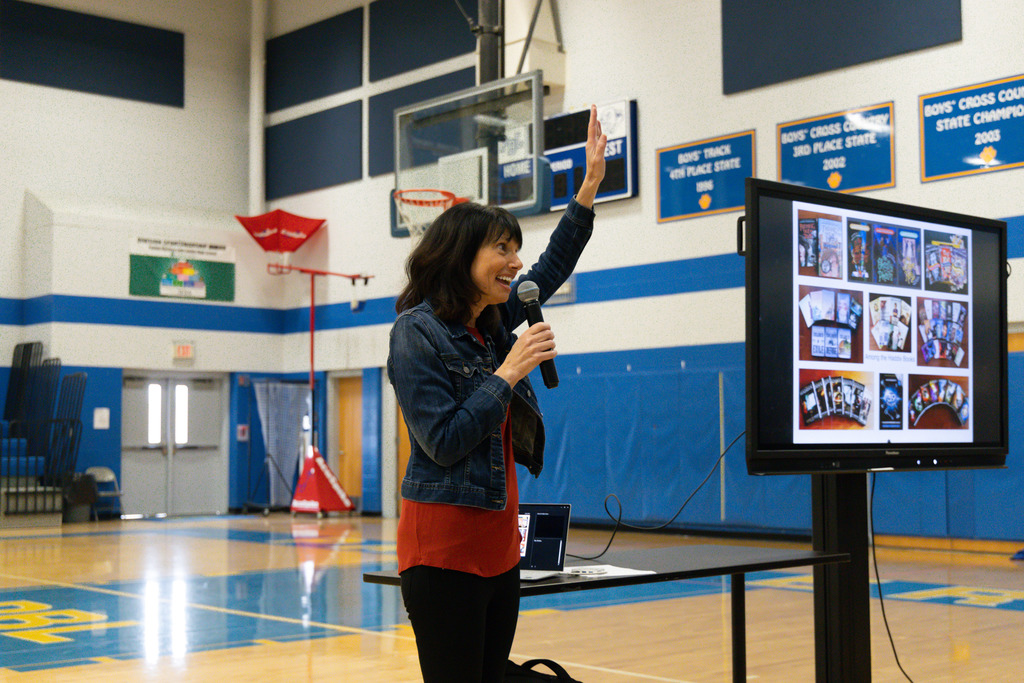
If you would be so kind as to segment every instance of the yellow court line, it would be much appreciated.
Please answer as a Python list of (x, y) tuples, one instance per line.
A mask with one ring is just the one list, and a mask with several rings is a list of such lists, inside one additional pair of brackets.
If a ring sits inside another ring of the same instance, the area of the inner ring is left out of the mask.
[[(411, 627), (403, 624), (396, 625), (393, 632), (371, 630), (276, 616), (190, 603), (184, 606), (220, 613), (308, 626), (314, 626), (343, 633), (386, 638), (415, 642)], [(142, 600), (144, 596), (116, 590), (4, 573), (0, 573), (0, 578), (22, 581), (31, 585), (44, 584), (57, 587), (88, 591), (96, 593)], [(684, 679), (667, 678), (572, 662), (563, 662), (563, 665), (597, 672), (610, 673), (631, 678), (668, 683), (692, 683)], [(529, 659), (536, 658), (518, 653), (511, 653), (518, 657)], [(168, 604), (173, 601), (169, 598), (162, 598), (159, 602)], [(106, 661), (111, 658), (90, 658), (97, 661)], [(247, 641), (262, 643), (266, 641)], [(409, 635), (401, 635), (402, 631)], [(269, 641), (279, 645), (276, 641)]]
[[(244, 611), (186, 602), (184, 606), (218, 613), (306, 626), (313, 626), (344, 633), (367, 635), (372, 635), (403, 640), (415, 640), (412, 638), (384, 631), (379, 631), (339, 625)], [(27, 577), (4, 573), (0, 573), (0, 577), (9, 579), (22, 581), (31, 585), (46, 584), (52, 586), (92, 592), (120, 597), (143, 600), (145, 596), (122, 591), (57, 581)], [(167, 604), (172, 604), (172, 598), (163, 598), (158, 601)]]

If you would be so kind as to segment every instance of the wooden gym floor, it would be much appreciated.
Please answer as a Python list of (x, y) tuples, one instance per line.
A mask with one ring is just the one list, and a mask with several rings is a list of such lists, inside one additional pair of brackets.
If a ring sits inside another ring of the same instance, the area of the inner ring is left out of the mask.
[[(376, 518), (338, 517), (323, 519), (279, 515), (69, 523), (60, 528), (0, 530), (0, 681), (247, 681), (419, 681), (415, 647), (397, 588), (363, 584), (362, 571), (394, 566), (395, 523)], [(707, 579), (524, 599), (512, 658), (552, 657), (585, 682), (718, 682), (731, 680), (729, 588), (727, 579)], [(1024, 543), (972, 543), (884, 538), (877, 549), (886, 610), (902, 666), (914, 681), (1020, 681), (1024, 644), (1024, 563), (1009, 559)], [(755, 573), (747, 577), (748, 681), (814, 681), (812, 594), (809, 571)], [(871, 603), (873, 680), (904, 681), (893, 657), (877, 596)], [(710, 541), (705, 537), (620, 533), (612, 546), (618, 550)], [(608, 531), (571, 529), (569, 552), (596, 554), (607, 542)]]

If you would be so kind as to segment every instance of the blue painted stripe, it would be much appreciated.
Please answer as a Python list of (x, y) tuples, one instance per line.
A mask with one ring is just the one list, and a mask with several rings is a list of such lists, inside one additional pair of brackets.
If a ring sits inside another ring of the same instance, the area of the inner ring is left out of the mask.
[(740, 287), (744, 286), (745, 259), (735, 254), (724, 254), (714, 256), (625, 267), (577, 274), (577, 303), (588, 303)]
[(18, 325), (23, 324), (23, 319), (24, 303), (21, 299), (0, 298), (0, 324), (5, 324)]
[(1024, 257), (1024, 216), (1018, 216), (1005, 219), (1007, 222), (1008, 243), (1007, 248), (1007, 254), (1008, 258), (1019, 258)]
[[(625, 267), (577, 274), (577, 303), (592, 303), (740, 287), (744, 286), (745, 260), (734, 253), (701, 258)], [(395, 317), (393, 297), (368, 300), (358, 312), (353, 312), (350, 303), (325, 304), (316, 308), (316, 330), (337, 329), (391, 323)], [(298, 333), (309, 330), (309, 308), (287, 310), (284, 325), (285, 333)]]
[[(350, 302), (318, 305), (315, 312), (316, 330), (331, 330), (392, 323), (396, 317), (394, 296), (364, 301), (358, 311), (353, 310)], [(310, 315), (308, 307), (290, 309), (283, 312), (283, 332), (288, 333), (308, 332), (310, 327)]]
[(194, 303), (155, 301), (144, 299), (120, 299), (63, 295), (48, 295), (24, 300), (23, 324), (28, 325), (54, 322), (67, 323), (102, 324), (147, 327), (170, 327), (186, 329), (259, 333), (281, 333), (283, 329), (283, 312), (275, 309), (227, 306)]
[[(25, 300), (0, 298), (0, 324), (23, 325), (57, 322), (174, 328), (273, 334), (291, 334), (309, 332), (309, 308), (301, 307), (284, 310), (143, 299), (123, 299), (61, 295), (48, 295)], [(744, 287), (745, 281), (745, 259), (735, 254), (727, 254), (578, 273), (576, 277), (576, 303), (593, 303)], [(316, 330), (323, 331), (389, 324), (395, 319), (394, 296), (365, 300), (356, 311), (348, 301), (316, 306)], [(1008, 219), (1008, 258), (1024, 258), (1024, 215)], [(359, 297), (358, 283), (354, 295)]]

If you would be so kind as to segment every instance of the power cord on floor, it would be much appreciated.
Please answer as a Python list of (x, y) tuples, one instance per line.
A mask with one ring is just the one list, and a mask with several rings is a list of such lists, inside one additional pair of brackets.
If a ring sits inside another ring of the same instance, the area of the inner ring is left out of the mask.
[(886, 615), (882, 586), (878, 568), (874, 531), (873, 509), (876, 477), (876, 473), (872, 471), (869, 501), (869, 522), (871, 551), (881, 612), (894, 657), (898, 667), (906, 679), (912, 683), (913, 681), (903, 668), (900, 662), (890, 627)]
[[(722, 452), (706, 476), (681, 505), (677, 511), (667, 522), (654, 526), (637, 526), (621, 521), (623, 508), (621, 502), (616, 494), (608, 494), (604, 500), (604, 509), (609, 518), (616, 522), (608, 542), (603, 550), (595, 556), (580, 556), (567, 553), (569, 557), (582, 560), (596, 560), (603, 556), (609, 549), (620, 527), (633, 530), (644, 531), (654, 531), (663, 529), (670, 525), (681, 513), (684, 508), (709, 479), (721, 463), (726, 454), (739, 439), (744, 436), (745, 431), (739, 434)], [(618, 506), (617, 516), (612, 514), (608, 506), (610, 499), (614, 499)]]

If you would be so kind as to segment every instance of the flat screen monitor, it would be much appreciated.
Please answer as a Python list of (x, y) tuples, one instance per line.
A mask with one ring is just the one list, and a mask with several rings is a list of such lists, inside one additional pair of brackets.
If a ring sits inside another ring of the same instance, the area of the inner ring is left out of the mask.
[(1002, 467), (1008, 450), (1006, 223), (1001, 221), (749, 178), (739, 248), (746, 258), (746, 437), (748, 470), (751, 474), (846, 472)]

